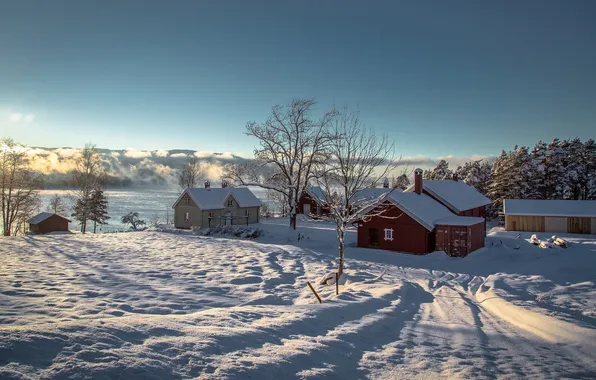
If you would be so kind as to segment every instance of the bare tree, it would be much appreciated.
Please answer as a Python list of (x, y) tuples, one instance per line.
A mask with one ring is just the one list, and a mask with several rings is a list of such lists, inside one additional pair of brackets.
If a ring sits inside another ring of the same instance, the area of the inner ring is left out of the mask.
[(255, 159), (234, 165), (229, 165), (225, 168), (224, 175), (228, 179), (245, 186), (256, 186), (274, 191), (283, 195), (288, 203), (290, 218), (290, 226), (295, 229), (297, 212), (296, 205), (298, 199), (314, 175), (313, 169), (316, 164), (325, 160), (328, 135), (326, 131), (329, 124), (336, 114), (335, 110), (327, 111), (320, 119), (314, 120), (311, 115), (315, 103), (314, 99), (298, 99), (291, 102), (286, 106), (274, 106), (268, 119), (264, 123), (249, 122), (246, 127), (247, 135), (255, 137), (259, 140), (259, 145), (254, 151)]
[[(377, 136), (373, 129), (367, 129), (361, 124), (358, 112), (351, 112), (345, 107), (334, 121), (329, 131), (330, 135), (328, 148), (329, 159), (316, 167), (316, 183), (321, 187), (324, 199), (330, 209), (331, 217), (335, 221), (337, 231), (339, 262), (338, 272), (342, 274), (344, 265), (344, 245), (346, 229), (353, 223), (373, 214), (381, 215), (384, 211), (381, 201), (394, 189), (390, 188), (386, 176), (397, 167), (399, 160), (394, 160), (393, 144), (389, 142), (386, 136)], [(384, 179), (386, 188), (376, 189), (378, 183)]]
[(47, 209), (48, 211), (62, 216), (66, 216), (68, 212), (67, 213), (67, 208), (64, 201), (63, 200), (58, 194), (54, 194), (51, 198), (48, 205)]
[(158, 213), (156, 212), (154, 213), (153, 213), (149, 220), (149, 225), (153, 227), (155, 227), (159, 225), (161, 221), (161, 219)]
[(2, 227), (4, 236), (10, 236), (14, 229), (13, 223), (19, 225), (18, 220), (26, 220), (30, 215), (34, 198), (36, 198), (39, 190), (42, 186), (42, 182), (39, 176), (35, 175), (30, 169), (24, 146), (16, 143), (11, 139), (0, 139), (0, 196), (2, 216)]
[(178, 174), (178, 184), (181, 191), (183, 191), (187, 188), (191, 188), (195, 187), (203, 180), (205, 176), (205, 172), (202, 170), (196, 157), (192, 155), (189, 155), (185, 164)]
[(129, 212), (128, 214), (121, 217), (121, 222), (126, 225), (130, 223), (130, 229), (134, 230), (138, 230), (141, 227), (146, 225), (145, 221), (140, 219), (139, 216), (138, 212)]
[(27, 220), (36, 214), (40, 211), (41, 201), (37, 192), (31, 196), (26, 198), (20, 205), (15, 219), (13, 223), (13, 228), (12, 235), (15, 236), (20, 233), (24, 235), (28, 229), (28, 225)]
[(73, 184), (75, 191), (76, 202), (72, 216), (76, 218), (81, 224), (81, 232), (86, 233), (87, 222), (92, 214), (92, 195), (94, 190), (100, 189), (105, 173), (100, 156), (94, 144), (87, 143), (84, 148), (76, 159), (76, 166), (73, 172)]

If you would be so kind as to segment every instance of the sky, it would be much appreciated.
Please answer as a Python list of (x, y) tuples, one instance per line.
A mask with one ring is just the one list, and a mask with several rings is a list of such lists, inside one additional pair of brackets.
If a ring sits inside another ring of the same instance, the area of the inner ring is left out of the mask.
[(265, 121), (273, 105), (288, 103), (292, 98), (316, 97), (315, 117), (334, 105), (359, 108), (363, 124), (389, 136), (401, 156), (447, 156), (498, 155), (501, 150), (556, 137), (591, 138), (596, 128), (596, 2), (590, 0), (558, 1), (519, 0), (485, 1), (349, 1), (117, 1), (7, 0), (0, 3), (0, 137), (9, 136), (24, 144), (43, 147), (82, 147), (88, 140), (103, 148), (170, 149), (250, 153), (257, 141), (243, 134), (248, 120)]

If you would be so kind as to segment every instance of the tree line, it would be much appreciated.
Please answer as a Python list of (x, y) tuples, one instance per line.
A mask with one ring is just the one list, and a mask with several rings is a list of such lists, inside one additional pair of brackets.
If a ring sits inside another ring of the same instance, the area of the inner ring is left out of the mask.
[(452, 179), (454, 175), (475, 188), (492, 200), (491, 210), (493, 215), (502, 210), (503, 199), (596, 200), (596, 143), (592, 138), (583, 142), (578, 138), (561, 140), (556, 138), (548, 144), (540, 140), (532, 147), (515, 145), (512, 150), (507, 151), (503, 150), (492, 164), (484, 160), (468, 162), (452, 171), (447, 160), (440, 160), (435, 168), (424, 171), (423, 179)]

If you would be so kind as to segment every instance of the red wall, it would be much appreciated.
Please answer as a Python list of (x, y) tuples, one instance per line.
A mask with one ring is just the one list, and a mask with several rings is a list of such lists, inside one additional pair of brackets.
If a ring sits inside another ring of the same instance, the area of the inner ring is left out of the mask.
[(471, 248), (470, 252), (474, 251), (483, 247), (484, 247), (485, 235), (485, 222), (484, 224), (480, 224), (474, 225), (470, 227), (472, 232), (472, 241)]
[[(423, 226), (396, 207), (391, 205), (388, 210), (383, 213), (383, 217), (379, 216), (372, 217), (370, 221), (358, 223), (358, 247), (369, 248), (376, 248), (411, 253), (422, 254), (434, 251), (434, 233), (428, 231)], [(370, 247), (370, 228), (376, 228), (379, 232), (379, 247)], [(388, 241), (384, 240), (384, 228), (393, 228), (393, 241)]]
[(319, 215), (329, 215), (330, 213), (329, 208), (324, 206), (319, 206), (317, 202), (313, 199), (306, 193), (304, 193), (300, 198), (297, 205), (298, 209), (298, 213), (303, 214), (304, 214), (304, 204), (309, 204), (311, 205), (310, 209), (312, 213), (316, 215), (317, 213), (317, 207), (320, 207), (320, 210)]
[(52, 215), (40, 223), (38, 225), (38, 229), (37, 233), (43, 234), (56, 231), (68, 231), (68, 220), (56, 215)]

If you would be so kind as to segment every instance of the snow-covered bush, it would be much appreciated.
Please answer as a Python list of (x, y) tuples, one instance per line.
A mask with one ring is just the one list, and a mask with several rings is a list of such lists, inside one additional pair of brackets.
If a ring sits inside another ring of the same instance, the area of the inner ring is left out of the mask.
[(200, 236), (219, 235), (228, 235), (236, 237), (246, 238), (250, 238), (252, 239), (260, 237), (264, 234), (264, 230), (254, 227), (247, 226), (225, 225), (215, 227), (200, 229), (201, 228), (193, 229), (193, 233)]

